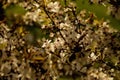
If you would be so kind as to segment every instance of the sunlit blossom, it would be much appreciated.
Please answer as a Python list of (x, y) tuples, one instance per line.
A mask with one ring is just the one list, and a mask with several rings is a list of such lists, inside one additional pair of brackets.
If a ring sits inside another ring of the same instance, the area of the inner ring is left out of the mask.
[(58, 13), (60, 8), (59, 3), (60, 2), (50, 2), (47, 6), (50, 10), (52, 12)]

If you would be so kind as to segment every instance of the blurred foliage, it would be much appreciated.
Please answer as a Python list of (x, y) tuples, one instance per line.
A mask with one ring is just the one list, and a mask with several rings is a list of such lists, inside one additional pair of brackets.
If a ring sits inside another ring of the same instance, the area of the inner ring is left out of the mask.
[(26, 12), (26, 10), (22, 7), (16, 4), (11, 4), (9, 5), (5, 8), (5, 14), (7, 21), (9, 25), (14, 24), (17, 20), (19, 23), (19, 20), (20, 22), (23, 16)]
[(16, 4), (10, 4), (10, 5), (6, 7), (5, 12), (6, 16), (8, 19), (14, 17), (12, 16), (17, 16), (24, 15), (26, 12), (24, 8)]
[(30, 30), (30, 32), (34, 37), (35, 40), (45, 38), (49, 38), (49, 30), (47, 29), (41, 29), (41, 25), (35, 22), (33, 22), (32, 25), (26, 25), (25, 29), (26, 28), (29, 32)]
[[(107, 4), (107, 5), (105, 3), (106, 6), (99, 4), (91, 4), (90, 5), (89, 0), (75, 0), (75, 2), (77, 6), (77, 12), (78, 14), (81, 10), (85, 9), (89, 12), (90, 10), (90, 12), (95, 14), (99, 20), (100, 19), (109, 20), (111, 25), (111, 27), (115, 28), (120, 30), (120, 18), (119, 20), (115, 18), (110, 15), (107, 14), (108, 10), (107, 6), (109, 6), (111, 6)], [(97, 1), (98, 0), (96, 0), (96, 1)]]

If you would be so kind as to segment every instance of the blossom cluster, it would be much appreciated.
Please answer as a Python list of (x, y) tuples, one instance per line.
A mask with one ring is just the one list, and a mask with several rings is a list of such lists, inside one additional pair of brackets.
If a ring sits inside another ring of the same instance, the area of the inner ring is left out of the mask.
[[(99, 20), (98, 20), (94, 14), (95, 13), (90, 13), (85, 10), (81, 10), (78, 14), (76, 11), (76, 7), (74, 2), (70, 2), (66, 6), (62, 4), (59, 0), (55, 1), (49, 0), (34, 0), (19, 1), (15, 0), (14, 4), (17, 4), (25, 8), (26, 12), (27, 11), (25, 15), (23, 15), (23, 24), (19, 24), (22, 23), (18, 21), (19, 26), (14, 23), (13, 22), (13, 26), (9, 26), (6, 22), (3, 22), (0, 26), (0, 79), (17, 80), (17, 79), (26, 80), (56, 80), (67, 76), (73, 78), (84, 80), (90, 80), (94, 79), (99, 80), (108, 80), (119, 79), (118, 73), (119, 75), (120, 73), (119, 69), (120, 67), (120, 60), (119, 62), (120, 56), (119, 57), (120, 51), (120, 35), (119, 31), (112, 29), (107, 21)], [(7, 0), (9, 4), (13, 3), (12, 0)], [(15, 26), (18, 26), (15, 29), (14, 28)], [(45, 34), (45, 36), (42, 35)]]

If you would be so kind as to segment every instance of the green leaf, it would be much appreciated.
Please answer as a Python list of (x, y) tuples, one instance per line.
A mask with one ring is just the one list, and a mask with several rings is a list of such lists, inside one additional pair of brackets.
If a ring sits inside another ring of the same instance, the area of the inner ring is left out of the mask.
[(107, 7), (104, 6), (99, 4), (91, 4), (90, 5), (89, 0), (76, 0), (77, 9), (77, 13), (78, 13), (82, 10), (85, 9), (90, 12), (93, 12), (97, 17), (99, 19), (109, 20), (110, 22), (111, 27), (115, 28), (119, 30), (120, 30), (120, 20), (114, 18), (110, 15), (109, 15), (105, 12), (107, 12)]
[(24, 8), (20, 6), (15, 4), (12, 4), (5, 9), (5, 14), (7, 18), (12, 18), (12, 16), (19, 15), (24, 15), (26, 12)]
[(60, 0), (60, 4), (65, 7), (68, 6), (68, 5), (70, 1), (71, 0)]
[(118, 20), (110, 16), (108, 19), (110, 20), (110, 23), (111, 27), (115, 28), (116, 29), (120, 30), (120, 20)]
[(91, 5), (89, 2), (89, 0), (76, 0), (77, 10), (78, 13), (79, 11), (85, 9), (91, 12), (92, 12), (96, 13), (94, 14), (97, 15), (98, 18), (103, 18), (104, 16), (108, 16), (106, 15), (105, 14), (107, 10), (107, 8), (102, 5), (94, 4)]
[(7, 20), (7, 24), (10, 26), (17, 22), (19, 23), (20, 21), (21, 23), (22, 17), (26, 12), (26, 10), (22, 7), (16, 4), (12, 4), (8, 6), (7, 7), (5, 10), (5, 15)]
[(35, 38), (36, 39), (49, 38), (49, 31), (46, 29), (41, 29), (40, 24), (39, 24), (35, 22), (33, 22), (33, 25), (27, 25), (26, 28)]

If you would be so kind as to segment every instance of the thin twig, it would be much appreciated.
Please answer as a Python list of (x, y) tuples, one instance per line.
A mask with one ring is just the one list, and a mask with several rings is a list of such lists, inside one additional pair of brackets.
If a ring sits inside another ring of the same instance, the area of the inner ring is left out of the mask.
[(54, 26), (56, 26), (55, 22), (53, 20), (50, 16), (47, 10), (46, 11), (46, 6), (44, 1), (44, 3), (43, 8), (48, 17), (51, 21)]
[(74, 8), (72, 8), (72, 13), (75, 19), (74, 18), (74, 23), (73, 23), (76, 27), (75, 31), (78, 33), (80, 33), (76, 30), (79, 29), (80, 29), (81, 26), (85, 26), (84, 27), (87, 25), (80, 23), (80, 22), (77, 17), (76, 10), (75, 12)]

